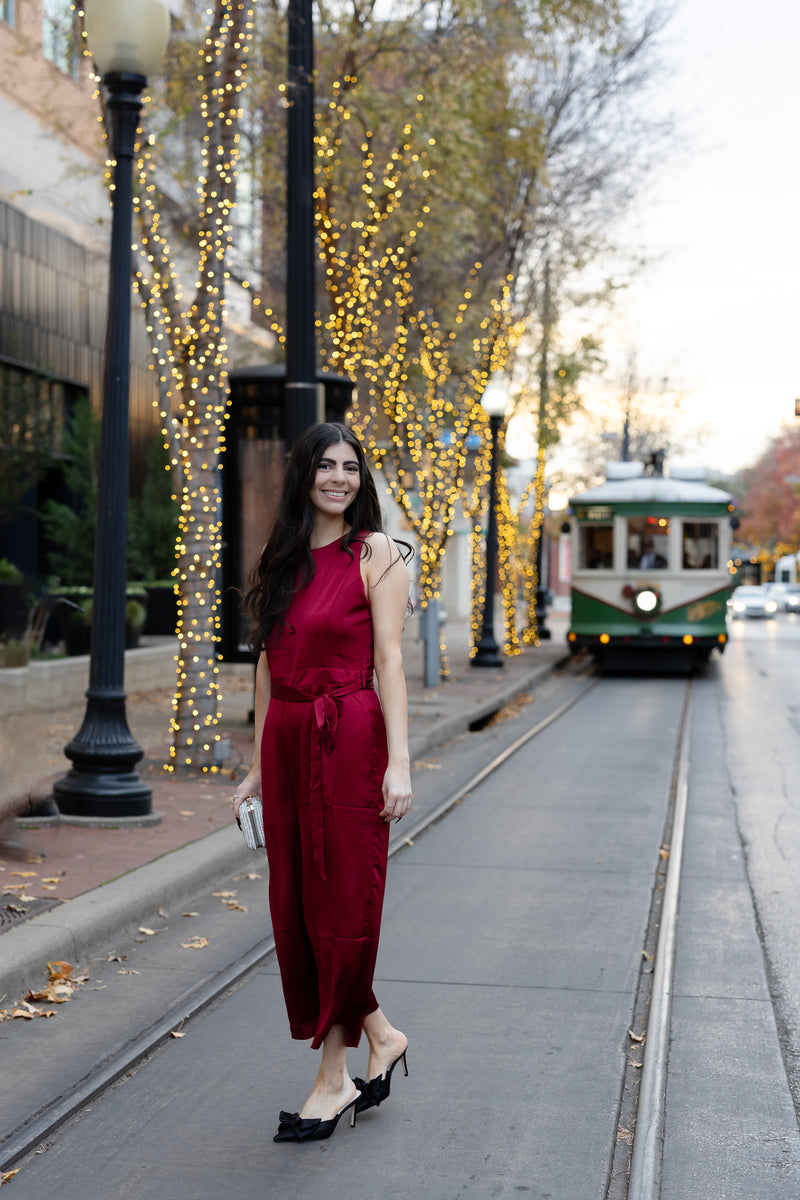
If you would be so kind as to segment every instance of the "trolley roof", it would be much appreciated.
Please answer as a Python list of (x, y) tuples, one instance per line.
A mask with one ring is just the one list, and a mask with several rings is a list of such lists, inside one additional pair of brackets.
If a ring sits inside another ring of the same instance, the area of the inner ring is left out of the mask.
[(613, 479), (570, 498), (571, 507), (597, 504), (618, 506), (637, 505), (690, 505), (719, 510), (720, 506), (725, 509), (734, 502), (734, 496), (702, 481), (651, 475), (641, 475), (633, 478)]

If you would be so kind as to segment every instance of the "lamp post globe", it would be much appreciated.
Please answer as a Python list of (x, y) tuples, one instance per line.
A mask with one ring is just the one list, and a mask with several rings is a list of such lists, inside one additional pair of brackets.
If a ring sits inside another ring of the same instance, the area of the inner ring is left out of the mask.
[(499, 434), (509, 404), (509, 391), (508, 382), (503, 372), (495, 371), (489, 378), (481, 399), (481, 403), (489, 418), (490, 436), (490, 464), (487, 533), (486, 538), (486, 569), (482, 627), (475, 654), (470, 661), (473, 667), (503, 668), (504, 664), (494, 633), (494, 594), (498, 557), (497, 506), (497, 479)]
[(166, 48), (170, 29), (170, 12), (164, 0), (85, 0), (85, 25), (88, 44), (100, 71), (107, 94), (110, 150), (114, 161), (107, 321), (103, 385), (103, 406), (95, 545), (89, 684), (82, 728), (64, 749), (73, 766), (54, 786), (54, 798), (64, 820), (120, 823), (146, 820), (152, 812), (152, 791), (134, 769), (144, 754), (128, 729), (125, 707), (124, 660), (127, 552), (128, 452), (133, 188), (133, 159), (146, 75), (156, 69)]

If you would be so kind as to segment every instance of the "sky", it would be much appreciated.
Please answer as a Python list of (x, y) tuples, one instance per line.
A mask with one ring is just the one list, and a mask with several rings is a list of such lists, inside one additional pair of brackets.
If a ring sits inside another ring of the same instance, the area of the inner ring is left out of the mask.
[(784, 423), (794, 423), (794, 399), (800, 395), (800, 5), (796, 0), (764, 0), (758, 5), (738, 0), (683, 0), (662, 37), (663, 57), (673, 73), (658, 86), (655, 104), (675, 113), (678, 145), (658, 171), (655, 184), (626, 220), (654, 261), (629, 291), (616, 320), (622, 341), (635, 347), (640, 377), (655, 380), (667, 377), (681, 389), (689, 426), (709, 426), (709, 435), (692, 456), (715, 472), (731, 473), (753, 462)]

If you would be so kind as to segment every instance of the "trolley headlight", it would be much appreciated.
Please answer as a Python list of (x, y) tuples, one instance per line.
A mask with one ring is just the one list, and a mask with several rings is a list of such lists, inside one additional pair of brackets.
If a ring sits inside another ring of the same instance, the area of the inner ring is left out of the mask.
[(659, 604), (659, 595), (654, 589), (648, 588), (643, 588), (634, 595), (633, 602), (635, 609), (644, 614), (651, 614), (656, 610)]

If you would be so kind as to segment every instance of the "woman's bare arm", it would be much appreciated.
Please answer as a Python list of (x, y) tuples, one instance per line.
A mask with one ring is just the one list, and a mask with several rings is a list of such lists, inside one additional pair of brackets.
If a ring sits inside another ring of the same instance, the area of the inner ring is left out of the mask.
[(270, 698), (270, 676), (265, 652), (262, 650), (258, 660), (256, 671), (254, 705), (255, 720), (254, 737), (254, 750), (251, 768), (246, 777), (236, 787), (233, 801), (235, 817), (242, 799), (249, 795), (261, 795), (261, 743), (266, 715)]
[(407, 693), (402, 661), (402, 632), (408, 604), (409, 588), (408, 570), (394, 543), (385, 535), (375, 533), (368, 538), (371, 551), (362, 560), (363, 575), (372, 617), (374, 646), (374, 660), (380, 700), (387, 734), (388, 764), (383, 785), (384, 808), (381, 815), (386, 821), (401, 818), (408, 810), (412, 798), (408, 742)]

